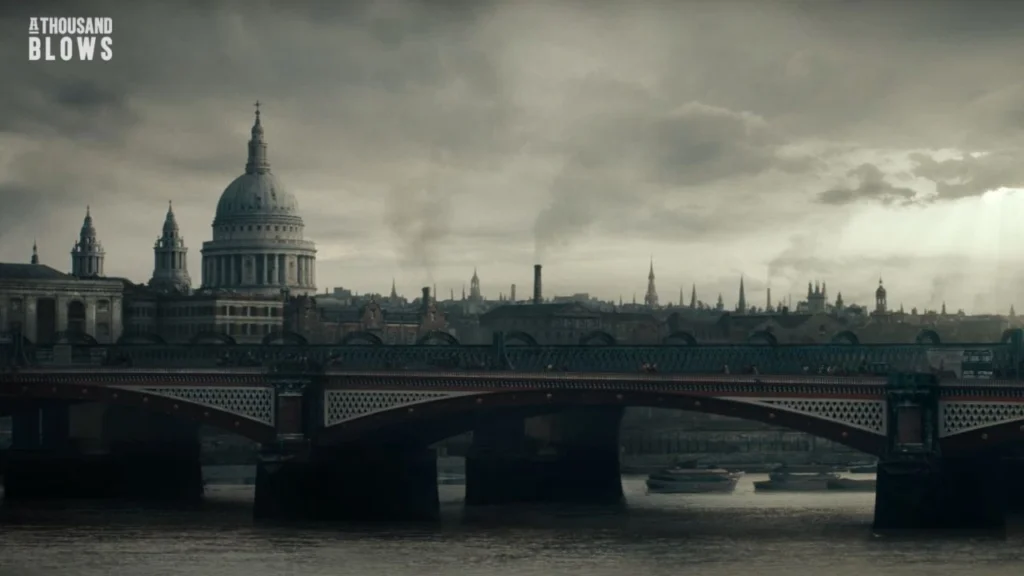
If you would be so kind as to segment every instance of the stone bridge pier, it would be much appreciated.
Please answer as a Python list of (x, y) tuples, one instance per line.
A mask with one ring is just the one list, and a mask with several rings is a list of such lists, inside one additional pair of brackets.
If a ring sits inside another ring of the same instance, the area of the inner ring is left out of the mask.
[(617, 504), (624, 500), (619, 462), (619, 427), (624, 411), (621, 407), (574, 407), (552, 414), (525, 419), (498, 419), (473, 431), (473, 441), (466, 459), (466, 505), (496, 505), (518, 503), (554, 503)]
[(73, 404), (53, 401), (25, 402), (18, 403), (13, 414), (12, 444), (4, 475), (4, 498), (8, 501), (19, 501), (76, 498), (117, 498), (190, 502), (199, 500), (203, 492), (198, 425), (154, 412), (94, 402)]
[(256, 519), (352, 521), (424, 521), (438, 519), (437, 460), (434, 450), (412, 446), (367, 443), (356, 445), (316, 448), (303, 456), (282, 457), (279, 451), (266, 453), (258, 466), (254, 512)]
[(939, 386), (936, 376), (926, 374), (892, 375), (887, 386), (887, 446), (878, 468), (873, 528), (879, 531), (935, 529), (943, 530), (1004, 531), (1006, 512), (1012, 507), (1006, 486), (1008, 477), (1007, 461), (1002, 453), (991, 451), (947, 450), (943, 454), (939, 440)]
[(254, 509), (254, 518), (269, 520), (394, 521), (435, 520), (439, 513), (436, 452), (417, 442), (397, 439), (372, 439), (335, 445), (320, 445), (310, 441), (323, 426), (323, 388), (317, 378), (306, 375), (282, 375), (275, 381), (277, 424), (276, 442), (264, 444), (257, 470)]

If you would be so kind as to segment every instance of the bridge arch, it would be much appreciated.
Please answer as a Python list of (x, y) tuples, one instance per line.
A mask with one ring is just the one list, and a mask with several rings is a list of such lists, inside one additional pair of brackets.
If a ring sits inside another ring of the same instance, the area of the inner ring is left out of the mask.
[(663, 344), (667, 345), (698, 346), (698, 341), (690, 332), (678, 330), (671, 333), (663, 339)]
[[(54, 386), (47, 376), (25, 376), (0, 381), (0, 399), (27, 400), (38, 400), (41, 396), (48, 400), (65, 401), (69, 403), (96, 402), (154, 412), (215, 427), (261, 443), (272, 442), (276, 436), (273, 407), (274, 393), (271, 388), (238, 388), (234, 386), (219, 388), (214, 395), (222, 398), (211, 400), (225, 406), (216, 406), (198, 401), (202, 398), (203, 388), (186, 386), (161, 388), (159, 393), (138, 389), (129, 389), (89, 383), (67, 382)], [(210, 385), (210, 378), (201, 378), (196, 382)], [(242, 415), (241, 410), (247, 411), (250, 415)]]
[(438, 330), (431, 330), (421, 336), (416, 343), (418, 345), (433, 345), (456, 346), (460, 345), (459, 341), (452, 335), (446, 332)]
[(279, 330), (267, 334), (262, 340), (262, 345), (294, 345), (303, 346), (308, 344), (308, 340), (302, 335), (298, 333), (286, 330)]
[[(432, 443), (470, 430), (483, 421), (505, 416), (526, 417), (558, 412), (569, 407), (592, 406), (649, 407), (671, 408), (745, 419), (788, 428), (839, 443), (868, 454), (882, 455), (887, 441), (884, 433), (830, 419), (780, 407), (735, 399), (717, 398), (658, 391), (614, 390), (585, 390), (560, 388), (461, 394), (455, 393), (440, 399), (428, 397), (429, 392), (424, 392), (424, 400), (411, 403), (407, 401), (325, 427), (314, 441), (319, 444), (355, 442), (368, 438), (413, 438), (425, 443)], [(882, 413), (882, 405), (878, 404), (878, 414)]]
[(937, 345), (941, 343), (941, 340), (938, 333), (934, 330), (930, 329), (924, 329), (916, 335), (915, 342), (918, 344)]
[(847, 330), (836, 333), (831, 339), (831, 343), (836, 344), (851, 345), (856, 346), (860, 344), (859, 337), (854, 332)]
[(539, 345), (536, 339), (529, 333), (522, 331), (514, 331), (505, 332), (505, 341), (506, 345), (517, 345), (534, 347)]
[(778, 341), (774, 334), (767, 330), (760, 330), (754, 332), (748, 336), (747, 341), (749, 344), (758, 345), (765, 345), (774, 347), (778, 345)]
[(342, 345), (372, 345), (376, 346), (384, 344), (383, 340), (377, 335), (371, 332), (365, 331), (357, 331), (353, 332), (350, 332), (342, 336), (338, 343)]
[(615, 346), (617, 343), (616, 338), (607, 332), (600, 330), (594, 330), (582, 336), (579, 341), (579, 345), (584, 346), (592, 345), (607, 346)]
[(202, 331), (196, 334), (189, 340), (189, 344), (194, 345), (207, 344), (230, 345), (234, 345), (238, 342), (231, 336), (220, 332), (208, 331)]
[(120, 345), (131, 344), (139, 344), (144, 345), (148, 344), (153, 345), (166, 345), (166, 340), (156, 333), (146, 332), (147, 333), (125, 334), (118, 338), (116, 344)]
[(56, 333), (55, 344), (68, 344), (76, 346), (91, 346), (98, 345), (98, 341), (91, 335), (83, 331), (79, 330), (71, 329)]

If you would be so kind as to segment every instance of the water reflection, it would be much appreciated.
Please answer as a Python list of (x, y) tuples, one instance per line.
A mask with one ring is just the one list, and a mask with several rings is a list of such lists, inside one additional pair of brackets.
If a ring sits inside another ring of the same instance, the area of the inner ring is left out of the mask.
[(0, 575), (94, 575), (104, 574), (245, 576), (383, 574), (398, 576), (440, 574), (577, 575), (641, 574), (654, 576), (698, 569), (704, 575), (827, 573), (842, 576), (849, 574), (943, 574), (1006, 575), (1019, 573), (1024, 547), (1024, 531), (1014, 526), (1006, 539), (879, 539), (869, 533), (874, 496), (864, 493), (754, 494), (752, 482), (761, 476), (745, 477), (734, 495), (645, 495), (641, 478), (624, 480), (629, 506), (624, 508), (508, 507), (462, 511), (462, 486), (441, 486), (443, 510), (441, 523), (412, 525), (255, 525), (251, 519), (252, 487), (211, 486), (209, 499), (200, 510), (156, 510), (66, 503), (4, 510), (0, 522), (3, 533)]

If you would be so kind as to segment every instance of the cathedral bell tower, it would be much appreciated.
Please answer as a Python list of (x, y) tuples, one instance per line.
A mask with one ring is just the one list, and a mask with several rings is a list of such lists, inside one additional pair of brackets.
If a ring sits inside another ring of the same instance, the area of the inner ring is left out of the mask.
[(82, 278), (103, 276), (105, 253), (102, 246), (98, 241), (89, 206), (86, 213), (80, 233), (80, 237), (71, 250), (72, 264), (72, 275)]
[(887, 314), (887, 293), (882, 280), (880, 277), (878, 287), (875, 292), (876, 298), (875, 314)]
[(160, 291), (182, 293), (188, 293), (191, 288), (191, 280), (187, 270), (187, 249), (181, 236), (172, 207), (169, 201), (161, 236), (157, 240), (154, 246), (154, 269), (152, 277), (149, 282), (150, 287)]

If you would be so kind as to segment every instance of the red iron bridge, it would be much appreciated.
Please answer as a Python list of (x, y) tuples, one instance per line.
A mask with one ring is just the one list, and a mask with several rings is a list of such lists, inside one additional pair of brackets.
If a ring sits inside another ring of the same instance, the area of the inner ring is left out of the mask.
[[(959, 452), (1024, 437), (1024, 382), (1021, 378), (1022, 349), (1019, 336), (985, 344), (765, 346), (747, 345), (693, 346), (503, 346), (498, 337), (492, 346), (299, 345), (285, 335), (272, 345), (168, 345), (70, 346), (32, 351), (41, 361), (30, 362), (25, 351), (8, 350), (8, 370), (0, 376), (0, 398), (106, 402), (142, 407), (223, 427), (263, 443), (299, 435), (316, 444), (355, 441), (366, 435), (432, 429), (434, 434), (455, 434), (473, 413), (503, 409), (549, 412), (568, 406), (616, 405), (678, 408), (760, 421), (814, 434), (878, 456), (884, 453), (891, 415), (887, 409), (887, 388), (892, 373), (932, 375), (939, 381), (937, 434), (945, 451)], [(424, 426), (433, 421), (450, 423), (445, 426)]]
[[(342, 508), (377, 506), (366, 515), (380, 517), (382, 502), (405, 501), (404, 511), (430, 509), (430, 474), (408, 454), (447, 437), (472, 430), (479, 451), (467, 458), (467, 502), (490, 503), (537, 498), (511, 494), (531, 482), (509, 482), (509, 478), (534, 478), (538, 487), (565, 486), (559, 498), (579, 495), (588, 478), (606, 478), (597, 493), (619, 497), (617, 441), (618, 417), (626, 406), (677, 408), (759, 421), (813, 434), (877, 456), (881, 463), (875, 522), (877, 527), (991, 527), (1002, 523), (1002, 501), (987, 472), (1024, 440), (1024, 341), (1018, 329), (998, 343), (963, 344), (817, 345), (511, 346), (500, 333), (489, 346), (467, 346), (440, 337), (441, 345), (309, 345), (298, 335), (281, 334), (262, 345), (239, 345), (218, 336), (191, 345), (141, 344), (100, 345), (79, 341), (39, 348), (10, 337), (0, 352), (0, 413), (24, 413), (25, 407), (99, 404), (211, 425), (249, 437), (265, 446), (257, 487), (257, 515), (280, 517), (300, 508), (305, 515), (324, 512), (315, 498), (335, 498), (341, 478), (358, 463), (381, 471), (359, 489), (381, 492), (380, 499), (348, 499)], [(511, 451), (509, 437), (523, 434), (521, 421), (534, 417), (561, 419), (560, 436), (546, 441), (562, 448), (563, 462), (500, 462), (489, 451)], [(518, 421), (518, 433), (503, 423)], [(342, 470), (327, 462), (346, 462)], [(46, 429), (30, 422), (26, 429)]]

